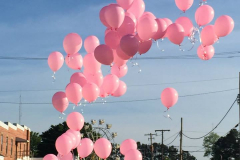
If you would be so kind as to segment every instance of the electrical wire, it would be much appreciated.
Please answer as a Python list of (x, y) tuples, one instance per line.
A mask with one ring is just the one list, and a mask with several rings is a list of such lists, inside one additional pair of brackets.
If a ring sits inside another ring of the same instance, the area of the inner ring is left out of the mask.
[(178, 132), (175, 133), (175, 134), (165, 139), (164, 142), (165, 142), (178, 134), (180, 133)]
[[(130, 100), (114, 101), (104, 102), (105, 105), (106, 104), (123, 103), (140, 102), (160, 100), (160, 98), (153, 98), (149, 99), (140, 99)], [(200, 93), (188, 95), (180, 96), (178, 97), (182, 98), (196, 96), (211, 94), (216, 93), (226, 92), (228, 91), (237, 90), (238, 88), (234, 89), (223, 90), (211, 92)], [(22, 102), (21, 104), (31, 105), (36, 104), (36, 105), (39, 104), (46, 105), (53, 104), (51, 103), (35, 102)], [(0, 101), (0, 104), (19, 104), (19, 102)], [(96, 104), (100, 104), (100, 103), (102, 104), (103, 102), (93, 102)], [(86, 103), (81, 103), (84, 104), (90, 104), (85, 102)]]
[[(130, 85), (127, 87), (131, 87), (146, 86), (154, 86), (158, 85), (173, 84), (191, 83), (201, 82), (216, 81), (223, 80), (238, 79), (238, 77), (228, 77), (230, 78), (225, 78), (213, 79), (197, 80), (193, 81), (189, 81), (175, 82), (166, 82), (162, 83), (150, 84), (142, 84)], [(42, 92), (47, 91), (60, 91), (65, 89), (41, 89), (37, 90), (37, 89), (35, 90), (0, 90), (0, 92), (39, 92), (44, 91)]]
[(177, 135), (173, 140), (173, 142), (172, 140), (169, 144), (165, 145), (168, 146), (174, 142), (180, 134), (179, 131)]
[(221, 123), (225, 118), (232, 108), (237, 100), (237, 98), (236, 98), (231, 106), (223, 117), (217, 125), (210, 131), (206, 134), (200, 137), (195, 138), (191, 137), (188, 136), (183, 133), (183, 134), (186, 138), (193, 139), (201, 139), (205, 137), (214, 131)]
[[(200, 59), (195, 55), (181, 55), (177, 56), (167, 56), (151, 57), (139, 57), (135, 59), (139, 60), (148, 60), (165, 59)], [(12, 57), (4, 56), (0, 56), (0, 60), (42, 60), (40, 61), (45, 60), (49, 59), (48, 58), (44, 57)], [(215, 56), (212, 58), (239, 58), (240, 56), (232, 55), (234, 56), (229, 56), (229, 55), (234, 54), (239, 54), (240, 52), (240, 51), (231, 51), (229, 52), (225, 52), (215, 53)], [(217, 57), (219, 56), (224, 56), (226, 57)], [(228, 56), (226, 56), (227, 54)]]

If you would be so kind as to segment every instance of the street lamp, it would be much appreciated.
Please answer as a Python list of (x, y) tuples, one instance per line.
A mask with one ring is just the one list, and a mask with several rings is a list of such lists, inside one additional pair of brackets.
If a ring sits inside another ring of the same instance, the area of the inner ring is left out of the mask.
[(104, 119), (100, 119), (99, 121), (99, 125), (101, 125), (105, 123), (105, 120)]
[(93, 120), (92, 118), (91, 123), (93, 125), (95, 125), (96, 124), (96, 120)]
[(118, 137), (117, 136), (117, 132), (113, 132), (112, 134), (112, 138)]
[(107, 129), (110, 129), (112, 126), (112, 124), (106, 124)]

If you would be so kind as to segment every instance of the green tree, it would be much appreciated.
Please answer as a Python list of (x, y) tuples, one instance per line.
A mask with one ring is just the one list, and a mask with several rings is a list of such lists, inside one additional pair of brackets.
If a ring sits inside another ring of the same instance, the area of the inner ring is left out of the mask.
[[(175, 160), (179, 159), (180, 156), (178, 152), (179, 152), (178, 149), (173, 146), (169, 146), (163, 145), (164, 155), (164, 160)], [(142, 153), (143, 157), (143, 159), (150, 159), (151, 157), (151, 149), (150, 145), (145, 144), (141, 144), (140, 142), (136, 144), (138, 144), (138, 148), (141, 153)], [(161, 155), (162, 149), (162, 145), (159, 143), (153, 143), (153, 147), (154, 159), (162, 160)], [(197, 159), (188, 152), (184, 152), (183, 155), (183, 160), (195, 160)]]
[(239, 144), (237, 143), (238, 135), (238, 131), (236, 129), (232, 129), (226, 136), (222, 137), (219, 138), (215, 143), (212, 148), (212, 160), (226, 160), (230, 157), (232, 157), (236, 159), (238, 158), (239, 148)]
[(30, 132), (30, 148), (31, 154), (34, 158), (34, 156), (38, 156), (38, 145), (39, 145), (41, 141), (41, 137), (40, 137), (39, 133), (35, 132)]
[(203, 142), (203, 146), (205, 150), (204, 156), (207, 157), (211, 156), (212, 154), (212, 148), (215, 142), (219, 139), (219, 135), (213, 132), (211, 133), (206, 137), (204, 138)]

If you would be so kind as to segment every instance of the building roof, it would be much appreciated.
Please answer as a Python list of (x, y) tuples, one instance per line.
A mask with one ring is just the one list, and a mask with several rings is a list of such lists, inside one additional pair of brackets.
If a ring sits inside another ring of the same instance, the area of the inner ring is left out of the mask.
[(0, 127), (2, 127), (6, 129), (7, 130), (10, 128), (15, 130), (19, 129), (23, 131), (26, 130), (27, 130), (31, 131), (29, 127), (28, 129), (28, 127), (24, 125), (20, 125), (16, 123), (13, 123), (13, 124), (9, 122), (4, 122), (0, 121)]

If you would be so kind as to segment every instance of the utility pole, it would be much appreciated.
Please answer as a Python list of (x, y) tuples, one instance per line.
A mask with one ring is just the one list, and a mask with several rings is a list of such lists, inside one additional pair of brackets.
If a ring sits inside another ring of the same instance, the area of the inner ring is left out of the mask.
[(163, 146), (163, 142), (164, 136), (163, 136), (165, 131), (169, 131), (168, 132), (171, 130), (155, 130), (155, 132), (159, 132), (157, 131), (162, 132), (162, 148), (161, 146), (162, 150), (162, 157), (161, 155), (162, 159), (160, 160), (164, 160), (163, 157), (164, 159), (163, 152), (164, 154)]
[(183, 131), (183, 118), (181, 118), (181, 125), (180, 138), (180, 160), (183, 160), (183, 156), (182, 145), (182, 139), (183, 135), (182, 137)]
[(156, 134), (148, 133), (150, 134), (145, 134), (145, 136), (149, 136), (151, 137), (147, 139), (149, 140), (150, 138), (151, 148), (151, 159), (153, 160), (153, 147), (152, 140), (154, 139), (153, 136), (157, 136), (157, 134)]
[(20, 92), (20, 96), (19, 109), (19, 123), (21, 126), (21, 122), (22, 112), (22, 105), (21, 98), (21, 94)]

